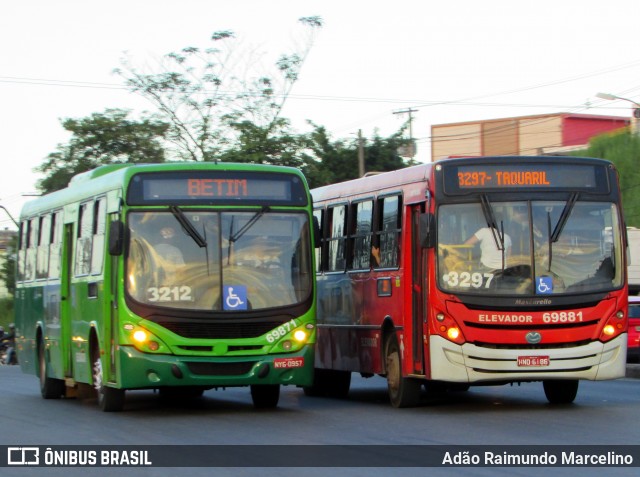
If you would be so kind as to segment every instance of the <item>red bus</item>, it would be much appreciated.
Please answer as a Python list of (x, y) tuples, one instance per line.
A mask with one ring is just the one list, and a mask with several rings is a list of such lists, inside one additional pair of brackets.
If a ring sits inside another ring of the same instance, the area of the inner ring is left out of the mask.
[(345, 396), (349, 392), (351, 373), (386, 376), (391, 404), (399, 408), (418, 404), (423, 386), (428, 390), (467, 389), (471, 386), (542, 381), (546, 398), (553, 403), (572, 403), (576, 397), (579, 380), (607, 380), (625, 376), (628, 316), (627, 312), (626, 239), (617, 172), (611, 162), (590, 158), (556, 157), (483, 157), (449, 159), (313, 189), (314, 213), (321, 225), (322, 239), (316, 258), (318, 286), (318, 328), (314, 385), (304, 388), (307, 395)]

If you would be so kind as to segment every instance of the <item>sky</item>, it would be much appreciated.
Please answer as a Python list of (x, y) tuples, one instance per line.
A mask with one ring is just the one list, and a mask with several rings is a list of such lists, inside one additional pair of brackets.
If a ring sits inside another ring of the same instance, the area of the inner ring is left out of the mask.
[[(394, 134), (409, 117), (402, 111), (412, 110), (412, 134), (417, 142), (419, 162), (431, 161), (430, 127), (436, 124), (562, 112), (630, 117), (631, 102), (601, 100), (595, 96), (601, 91), (640, 102), (640, 2), (636, 0), (446, 0), (74, 0), (23, 0), (3, 3), (0, 19), (0, 160), (5, 171), (0, 175), (0, 204), (17, 219), (22, 205), (36, 190), (36, 181), (42, 177), (33, 170), (70, 137), (61, 125), (61, 119), (86, 117), (109, 108), (130, 109), (133, 114), (154, 110), (149, 102), (123, 87), (122, 79), (113, 73), (126, 53), (137, 65), (154, 65), (163, 55), (189, 46), (208, 47), (212, 32), (231, 29), (247, 48), (263, 53), (267, 58), (291, 51), (301, 35), (297, 20), (302, 17), (319, 15), (324, 21), (283, 112), (299, 132), (308, 131), (307, 120), (326, 127), (333, 139), (353, 139), (360, 129), (365, 137)], [(16, 227), (0, 209), (0, 229)]]

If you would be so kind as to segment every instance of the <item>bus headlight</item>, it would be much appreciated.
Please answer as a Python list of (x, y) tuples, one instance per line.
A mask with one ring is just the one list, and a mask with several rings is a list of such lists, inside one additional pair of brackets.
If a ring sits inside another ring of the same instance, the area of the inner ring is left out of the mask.
[(605, 324), (601, 331), (600, 341), (606, 342), (616, 337), (627, 330), (628, 323), (626, 315), (623, 311), (619, 311), (610, 317)]
[(460, 330), (456, 327), (452, 327), (447, 330), (447, 335), (450, 340), (455, 341), (460, 337)]
[(307, 339), (307, 334), (304, 330), (300, 330), (300, 329), (294, 332), (293, 336), (295, 340), (301, 343), (304, 343)]
[(435, 325), (439, 334), (448, 340), (458, 344), (464, 344), (465, 339), (461, 329), (457, 324), (455, 320), (445, 313), (439, 311), (435, 316), (437, 322)]
[(128, 337), (127, 341), (131, 343), (139, 350), (143, 352), (153, 352), (158, 351), (161, 347), (160, 341), (151, 333), (131, 323), (126, 323), (123, 327), (126, 332)]
[(133, 338), (136, 342), (141, 343), (145, 343), (143, 342), (147, 341), (148, 337), (146, 332), (142, 330), (138, 330), (133, 333)]

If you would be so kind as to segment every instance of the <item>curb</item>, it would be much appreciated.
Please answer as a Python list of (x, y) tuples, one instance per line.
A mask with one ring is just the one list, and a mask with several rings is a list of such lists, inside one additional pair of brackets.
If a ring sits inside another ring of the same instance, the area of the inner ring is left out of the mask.
[(627, 364), (626, 367), (626, 373), (625, 377), (627, 378), (631, 378), (640, 379), (640, 364)]

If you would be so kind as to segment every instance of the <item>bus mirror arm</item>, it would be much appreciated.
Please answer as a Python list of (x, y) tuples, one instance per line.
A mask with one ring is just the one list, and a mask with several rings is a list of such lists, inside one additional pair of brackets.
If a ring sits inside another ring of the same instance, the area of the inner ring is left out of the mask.
[(110, 255), (114, 256), (118, 256), (123, 253), (124, 237), (124, 226), (123, 222), (119, 220), (111, 221), (109, 235), (109, 251)]
[(420, 215), (420, 228), (421, 246), (424, 248), (431, 248), (435, 246), (435, 219), (433, 213), (424, 213)]

